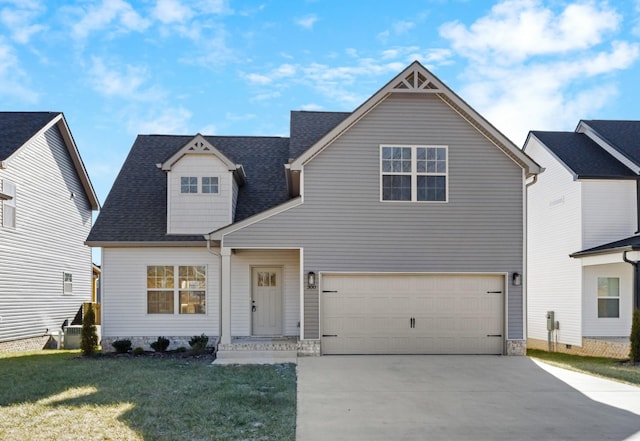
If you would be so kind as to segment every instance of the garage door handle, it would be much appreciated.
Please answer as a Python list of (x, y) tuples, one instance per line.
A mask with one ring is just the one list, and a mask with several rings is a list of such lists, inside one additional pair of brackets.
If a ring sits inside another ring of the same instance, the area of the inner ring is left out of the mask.
[(330, 334), (323, 334), (322, 337), (338, 337), (338, 335), (334, 334), (328, 335)]
[(502, 337), (502, 335), (500, 334), (488, 334), (487, 337)]
[(336, 293), (339, 291), (335, 290), (324, 290), (321, 292), (326, 293)]
[(491, 294), (500, 293), (501, 295), (502, 291), (487, 291), (488, 294)]

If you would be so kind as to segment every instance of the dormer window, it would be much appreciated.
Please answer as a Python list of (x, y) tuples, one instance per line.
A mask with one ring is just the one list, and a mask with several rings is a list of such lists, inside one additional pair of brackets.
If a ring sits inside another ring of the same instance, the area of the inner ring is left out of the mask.
[(218, 177), (202, 177), (202, 193), (213, 193), (217, 194), (219, 192), (219, 188)]
[(181, 177), (181, 193), (196, 193), (198, 192), (198, 188), (197, 177)]

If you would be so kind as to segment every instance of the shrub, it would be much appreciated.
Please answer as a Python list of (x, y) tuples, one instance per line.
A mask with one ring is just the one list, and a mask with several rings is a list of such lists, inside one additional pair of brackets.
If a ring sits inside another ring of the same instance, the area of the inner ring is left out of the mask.
[(206, 352), (206, 347), (209, 339), (204, 333), (199, 336), (194, 336), (190, 339), (189, 343), (194, 353), (202, 353)]
[(142, 347), (137, 347), (133, 350), (133, 354), (137, 356), (142, 355), (143, 355), (145, 351), (144, 350)]
[(160, 336), (156, 341), (151, 343), (150, 345), (153, 350), (157, 352), (165, 352), (170, 344), (170, 340), (162, 336)]
[(187, 352), (187, 348), (183, 346), (176, 348), (176, 352), (181, 353)]
[(633, 313), (630, 340), (630, 357), (631, 361), (635, 364), (640, 362), (640, 309), (636, 308)]
[(112, 343), (112, 345), (116, 350), (117, 353), (121, 354), (128, 353), (132, 348), (131, 340), (127, 339), (123, 339), (121, 340), (117, 340)]
[(84, 314), (81, 333), (81, 350), (83, 355), (88, 356), (92, 355), (96, 352), (98, 344), (98, 338), (95, 323), (95, 314), (92, 306), (90, 303), (85, 314)]

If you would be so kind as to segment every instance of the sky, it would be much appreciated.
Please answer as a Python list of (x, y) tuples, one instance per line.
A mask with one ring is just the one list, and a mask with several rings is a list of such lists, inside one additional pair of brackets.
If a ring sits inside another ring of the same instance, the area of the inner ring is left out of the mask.
[(0, 111), (63, 111), (101, 204), (138, 134), (178, 134), (288, 136), (290, 110), (352, 111), (416, 59), (424, 65), (521, 148), (529, 130), (574, 130), (580, 119), (640, 119), (640, 0), (599, 1), (475, 0), (167, 0), (79, 0), (73, 1), (0, 0)]

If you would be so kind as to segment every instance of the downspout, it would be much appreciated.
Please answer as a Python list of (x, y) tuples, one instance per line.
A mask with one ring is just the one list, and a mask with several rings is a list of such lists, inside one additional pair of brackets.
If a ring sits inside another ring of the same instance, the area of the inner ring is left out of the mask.
[[(218, 280), (218, 296), (219, 300), (218, 311), (222, 311), (222, 304), (221, 306), (222, 298), (221, 292), (222, 278), (222, 258), (221, 254), (216, 252), (211, 249), (211, 240), (207, 235), (205, 237), (207, 244), (207, 251), (212, 254), (219, 258), (219, 263), (218, 267), (219, 271)], [(222, 334), (222, 321), (219, 313), (218, 315), (218, 328), (219, 326), (218, 335), (221, 336)], [(217, 342), (216, 347), (217, 349)]]
[(634, 268), (633, 288), (634, 296), (634, 309), (640, 308), (640, 269), (638, 263), (628, 259), (627, 256), (628, 250), (623, 251), (623, 258), (624, 262), (631, 264)]
[[(523, 251), (522, 288), (523, 328), (523, 339), (526, 343), (528, 340), (528, 256), (528, 189), (538, 181), (538, 174), (534, 174), (532, 179), (529, 183), (525, 181), (523, 208)], [(506, 337), (508, 337), (508, 324), (505, 333)]]

